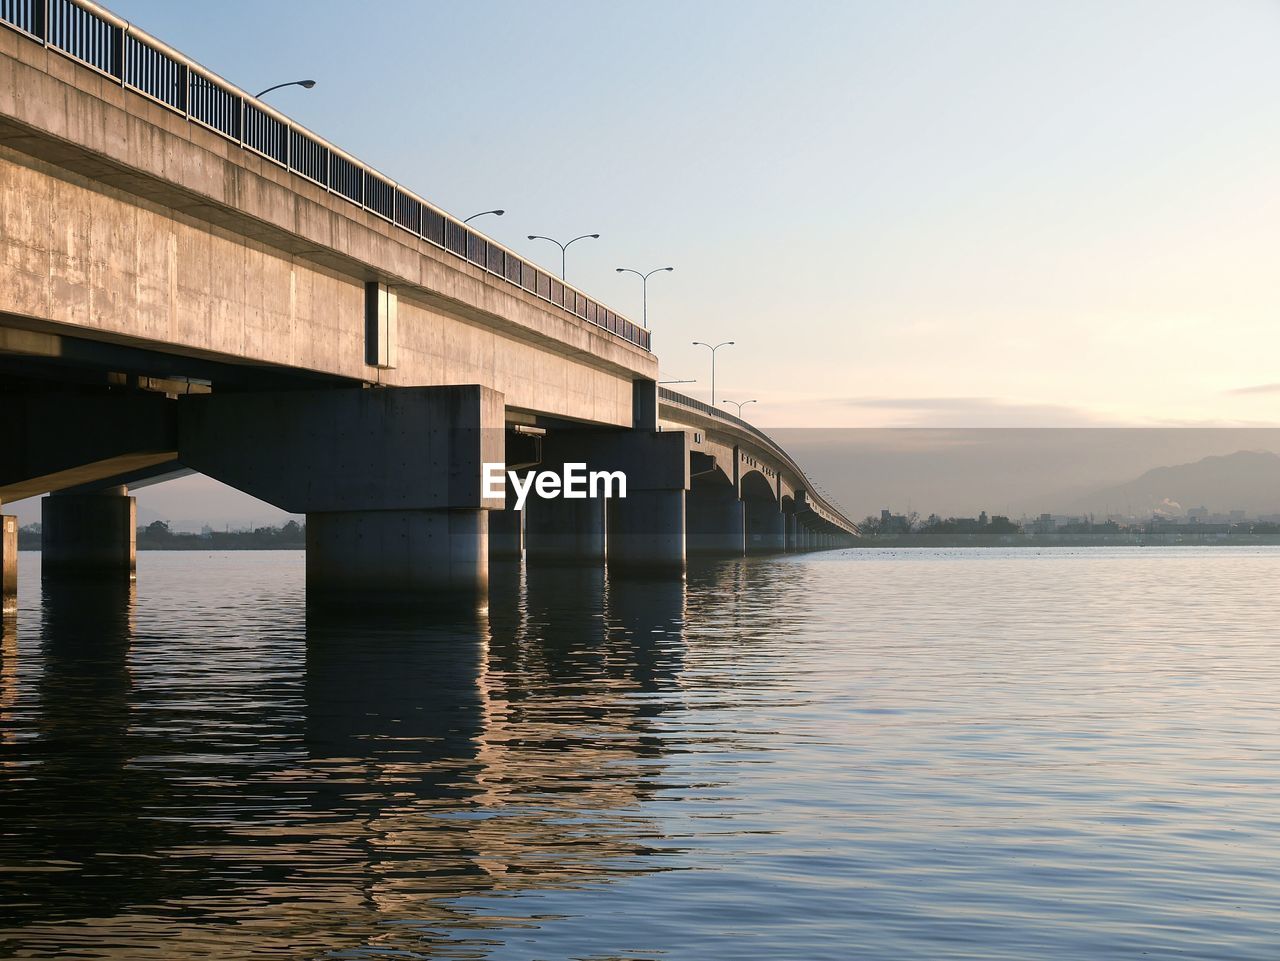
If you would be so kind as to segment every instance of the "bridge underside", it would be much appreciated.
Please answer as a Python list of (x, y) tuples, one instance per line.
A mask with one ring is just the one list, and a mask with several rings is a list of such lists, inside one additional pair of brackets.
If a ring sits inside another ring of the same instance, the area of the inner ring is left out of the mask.
[[(135, 510), (129, 488), (196, 470), (307, 519), (307, 579), (313, 600), (484, 603), (489, 558), (525, 556), (530, 563), (607, 564), (619, 571), (680, 572), (690, 554), (742, 555), (833, 546), (847, 541), (853, 529), (805, 491), (803, 477), (782, 451), (731, 422), (660, 414), (656, 362), (644, 331), (471, 230), (459, 250), (405, 225), (398, 210), (382, 214), (297, 171), (23, 34), (0, 28), (0, 418), (0, 504), (44, 494), (44, 574), (133, 578)], [(524, 512), (484, 489), (482, 466), (506, 461), (507, 466), (561, 471), (573, 464), (627, 475), (626, 499), (531, 499)], [(0, 596), (13, 603), (17, 530), (8, 516), (0, 525)]]
[[(43, 502), (45, 576), (134, 577), (136, 511), (129, 487), (191, 470), (200, 472), (307, 519), (307, 580), (310, 597), (328, 603), (480, 605), (485, 602), (489, 561), (525, 557), (530, 564), (607, 565), (615, 572), (680, 576), (689, 556), (736, 556), (836, 547), (851, 540), (758, 471), (739, 472), (695, 448), (699, 433), (691, 430), (587, 427), (543, 418), (541, 426), (506, 407), (502, 395), (481, 385), (394, 388), (293, 385), (290, 390), (164, 391), (174, 383), (71, 383), (33, 377), (34, 367), (22, 376), (0, 373), (0, 495), (5, 502), (49, 493)], [(585, 471), (626, 476), (626, 497), (530, 498), (518, 512), (511, 496), (494, 496), (483, 483), (486, 463), (563, 474), (577, 464)], [(12, 603), (16, 543), (7, 517), (3, 545), (6, 594)]]

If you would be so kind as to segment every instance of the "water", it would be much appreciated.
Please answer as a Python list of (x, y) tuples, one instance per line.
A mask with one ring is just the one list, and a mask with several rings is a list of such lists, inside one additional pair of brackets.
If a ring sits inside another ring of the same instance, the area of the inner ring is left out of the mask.
[(592, 959), (893, 959), (1276, 958), (1280, 935), (1280, 711), (1277, 704), (1280, 549), (1171, 549), (855, 552), (730, 562), (691, 570), (687, 585), (613, 581), (588, 572), (497, 570), (489, 617), (437, 626), (307, 618), (301, 553), (140, 554), (138, 590), (41, 596), (37, 555), (22, 555), (22, 611), (6, 630), (0, 672), (0, 957)]

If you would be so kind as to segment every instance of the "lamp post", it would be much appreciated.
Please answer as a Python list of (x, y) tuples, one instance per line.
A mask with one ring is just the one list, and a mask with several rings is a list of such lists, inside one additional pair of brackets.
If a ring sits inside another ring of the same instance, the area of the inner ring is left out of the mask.
[(726, 400), (722, 401), (725, 405), (732, 404), (736, 406), (739, 419), (742, 415), (742, 408), (747, 405), (753, 403), (757, 403), (758, 401), (754, 399), (740, 402), (730, 400)]
[(465, 224), (479, 217), (487, 215), (503, 216), (505, 213), (505, 209), (494, 209), (480, 212), (472, 215), (464, 219), (463, 222)]
[(622, 273), (627, 272), (632, 273), (640, 277), (642, 281), (642, 322), (644, 327), (648, 330), (647, 317), (647, 280), (653, 274), (659, 272), (670, 272), (674, 270), (674, 267), (669, 266), (652, 269), (646, 273), (630, 268), (615, 268), (617, 273)]
[(312, 89), (316, 84), (316, 80), (299, 80), (282, 83), (269, 87), (255, 95), (255, 99), (260, 99), (266, 94), (281, 88), (291, 86), (299, 86), (305, 89)]
[(711, 404), (715, 405), (715, 359), (716, 351), (724, 346), (733, 345), (733, 341), (719, 343), (714, 346), (703, 342), (692, 342), (693, 345), (707, 347), (711, 352)]
[(592, 233), (578, 236), (562, 244), (557, 240), (553, 238), (541, 235), (528, 235), (528, 240), (533, 240), (540, 239), (549, 241), (555, 244), (561, 249), (562, 255), (562, 259), (561, 280), (566, 279), (566, 272), (565, 268), (567, 248), (574, 243), (583, 239), (597, 239), (601, 236), (597, 233)]

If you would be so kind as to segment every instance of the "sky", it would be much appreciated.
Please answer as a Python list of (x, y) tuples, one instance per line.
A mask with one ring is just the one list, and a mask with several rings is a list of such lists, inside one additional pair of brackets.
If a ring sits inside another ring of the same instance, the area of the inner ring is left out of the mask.
[(681, 389), (707, 399), (708, 353), (690, 341), (736, 341), (718, 354), (717, 399), (758, 400), (746, 413), (762, 427), (1280, 425), (1280, 1), (1050, 0), (764, 2), (377, 2), (353, 20), (351, 4), (326, 0), (177, 4), (164, 0), (110, 0), (108, 7), (252, 92), (286, 79), (316, 79), (315, 89), (288, 88), (270, 95), (276, 107), (458, 216), (502, 206), (508, 215), (482, 221), (494, 238), (553, 268), (559, 251), (526, 235), (602, 234), (570, 248), (568, 279), (621, 311), (639, 317), (639, 280), (613, 268), (675, 266), (650, 280), (649, 314), (664, 379), (697, 379)]
[[(1275, 0), (945, 0), (804, 2), (495, 0), (487, 3), (380, 1), (358, 13), (339, 0), (230, 0), (200, 5), (158, 0), (108, 0), (108, 7), (251, 92), (289, 79), (316, 79), (315, 89), (286, 88), (269, 95), (277, 108), (459, 217), (501, 206), (508, 214), (478, 222), (502, 243), (554, 269), (559, 251), (526, 235), (602, 234), (571, 247), (567, 278), (593, 296), (638, 319), (640, 281), (613, 268), (675, 266), (650, 280), (649, 317), (664, 380), (696, 379), (678, 389), (708, 399), (709, 355), (690, 341), (735, 341), (719, 352), (716, 399), (755, 400), (743, 413), (763, 428), (1280, 426), (1280, 3)], [(140, 491), (140, 510), (175, 517), (198, 497), (214, 522), (241, 524), (279, 520), (279, 512), (200, 477)], [(824, 468), (851, 497), (864, 495), (847, 461)]]

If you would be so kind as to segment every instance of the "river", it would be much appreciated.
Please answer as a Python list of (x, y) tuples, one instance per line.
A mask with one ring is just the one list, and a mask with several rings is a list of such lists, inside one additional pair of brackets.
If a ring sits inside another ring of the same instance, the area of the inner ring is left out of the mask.
[(371, 609), (358, 619), (307, 614), (301, 552), (140, 553), (137, 588), (41, 590), (38, 554), (22, 554), (19, 616), (6, 624), (0, 660), (0, 956), (27, 958), (430, 958), (546, 961), (920, 959), (1268, 959), (1280, 946), (1280, 548), (840, 551), (694, 566), (686, 582), (609, 580), (596, 571), (495, 567), (489, 614), (450, 623), (413, 623)]

